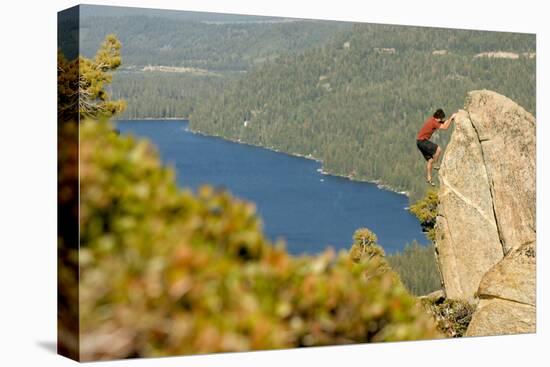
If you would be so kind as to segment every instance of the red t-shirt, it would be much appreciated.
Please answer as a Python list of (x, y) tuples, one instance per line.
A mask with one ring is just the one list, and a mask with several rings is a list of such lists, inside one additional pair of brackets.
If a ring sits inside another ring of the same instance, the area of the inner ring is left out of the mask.
[(429, 140), (432, 135), (434, 131), (441, 127), (442, 123), (438, 121), (435, 117), (430, 117), (430, 118), (426, 120), (426, 121), (420, 130), (417, 136), (417, 140)]

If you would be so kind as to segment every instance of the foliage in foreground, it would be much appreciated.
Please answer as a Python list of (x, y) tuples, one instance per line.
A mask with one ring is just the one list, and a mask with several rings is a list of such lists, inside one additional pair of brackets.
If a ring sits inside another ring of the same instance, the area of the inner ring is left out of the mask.
[(80, 170), (80, 311), (81, 359), (86, 360), (250, 350), (350, 343), (424, 339), (439, 337), (432, 320), (403, 286), (382, 255), (353, 259), (344, 251), (338, 254), (329, 250), (318, 256), (290, 257), (281, 244), (273, 245), (265, 238), (253, 205), (205, 186), (195, 194), (177, 188), (172, 170), (161, 167), (157, 154), (148, 142), (115, 135), (109, 123), (86, 121), (81, 125)]
[[(112, 79), (112, 73), (121, 63), (120, 50), (121, 44), (114, 35), (108, 35), (92, 60), (72, 53), (72, 47), (58, 50), (57, 76), (58, 128), (58, 291), (57, 299), (58, 307), (58, 353), (74, 359), (79, 359), (80, 330), (79, 289), (79, 263), (78, 259), (79, 239), (79, 163), (79, 134), (78, 121), (82, 118), (106, 119), (123, 110), (126, 104), (123, 100), (113, 101), (105, 89)], [(61, 33), (68, 32), (73, 24), (61, 24)], [(72, 59), (65, 57), (64, 51), (68, 53)]]
[(413, 243), (406, 245), (403, 251), (388, 256), (387, 259), (393, 270), (398, 273), (405, 287), (413, 294), (418, 296), (428, 294), (441, 288), (441, 282), (436, 259), (434, 245), (423, 246), (414, 241)]
[(426, 193), (422, 199), (418, 200), (415, 204), (411, 205), (410, 210), (418, 219), (420, 222), (422, 229), (426, 234), (427, 238), (432, 241), (435, 240), (435, 228), (437, 213), (437, 208), (439, 203), (438, 194), (435, 189), (429, 189)]

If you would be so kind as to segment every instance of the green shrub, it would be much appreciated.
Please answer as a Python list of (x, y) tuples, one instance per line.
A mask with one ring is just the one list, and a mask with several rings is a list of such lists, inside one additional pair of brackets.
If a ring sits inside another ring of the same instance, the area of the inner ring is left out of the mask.
[(428, 190), (424, 197), (418, 201), (410, 207), (410, 211), (417, 217), (421, 224), (423, 230), (426, 234), (427, 238), (432, 241), (435, 239), (435, 231), (434, 227), (436, 222), (437, 212), (437, 207), (439, 203), (438, 195), (436, 189)]
[(305, 346), (422, 339), (440, 337), (432, 320), (403, 286), (394, 272), (381, 270), (387, 263), (382, 255), (353, 260), (345, 250), (337, 254), (329, 250), (317, 256), (291, 257), (281, 244), (272, 245), (265, 237), (253, 204), (235, 199), (228, 193), (205, 186), (195, 193), (177, 188), (173, 170), (161, 166), (157, 153), (147, 141), (116, 135), (108, 122), (84, 121), (80, 127), (80, 310), (81, 360), (87, 360), (253, 350)]
[(422, 299), (422, 303), (425, 308), (434, 318), (436, 322), (438, 330), (445, 335), (449, 337), (462, 337), (466, 331), (475, 310), (475, 306), (465, 301), (448, 299), (442, 300), (434, 299), (427, 297)]
[(422, 246), (415, 241), (411, 244), (407, 244), (402, 252), (398, 252), (387, 257), (387, 259), (393, 270), (398, 273), (403, 283), (411, 293), (418, 296), (430, 293), (441, 288), (441, 282), (436, 260), (434, 245)]
[(357, 262), (361, 261), (363, 259), (370, 259), (376, 256), (380, 257), (384, 257), (385, 255), (383, 248), (377, 244), (377, 238), (375, 234), (366, 228), (360, 228), (354, 232), (353, 238), (353, 242), (352, 246), (350, 250), (350, 255), (351, 259)]

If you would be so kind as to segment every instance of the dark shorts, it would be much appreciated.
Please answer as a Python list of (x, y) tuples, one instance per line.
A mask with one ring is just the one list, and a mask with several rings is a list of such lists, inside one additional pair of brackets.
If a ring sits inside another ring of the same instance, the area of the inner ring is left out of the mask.
[(417, 146), (420, 151), (424, 157), (426, 161), (427, 161), (433, 157), (438, 147), (438, 145), (428, 140), (417, 140)]

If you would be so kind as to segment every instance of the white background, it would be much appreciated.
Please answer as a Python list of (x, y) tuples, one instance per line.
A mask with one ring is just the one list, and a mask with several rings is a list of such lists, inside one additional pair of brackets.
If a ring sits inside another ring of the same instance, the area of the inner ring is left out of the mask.
[[(56, 12), (79, 2), (62, 0), (25, 1), (3, 0), (0, 6), (0, 125), (0, 366), (62, 366), (77, 364), (55, 354), (56, 322)], [(462, 366), (485, 364), (508, 366), (547, 365), (549, 359), (548, 290), (548, 230), (544, 223), (548, 223), (548, 180), (546, 160), (548, 156), (548, 104), (549, 38), (548, 13), (544, 11), (545, 1), (518, 0), (514, 1), (403, 1), (387, 0), (374, 2), (343, 0), (325, 2), (307, 0), (236, 0), (216, 1), (212, 0), (178, 1), (129, 0), (125, 1), (91, 1), (95, 4), (135, 6), (190, 10), (415, 25), (537, 33), (537, 156), (538, 282), (538, 331), (536, 335), (508, 336), (425, 342), (393, 343), (232, 354), (97, 363), (98, 366), (281, 366), (316, 365), (320, 366), (385, 365)]]

